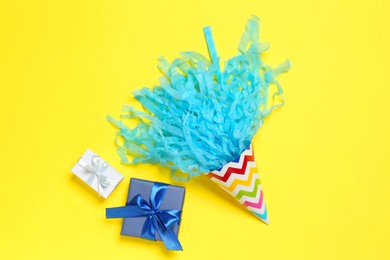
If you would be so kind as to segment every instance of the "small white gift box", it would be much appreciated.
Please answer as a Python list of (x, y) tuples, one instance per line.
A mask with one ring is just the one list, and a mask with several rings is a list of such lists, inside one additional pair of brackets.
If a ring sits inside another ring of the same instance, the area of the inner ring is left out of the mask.
[(98, 193), (98, 194), (106, 199), (112, 192), (118, 184), (123, 178), (123, 177), (120, 173), (107, 163), (99, 156), (93, 152), (89, 148), (80, 159), (70, 171), (87, 184)]

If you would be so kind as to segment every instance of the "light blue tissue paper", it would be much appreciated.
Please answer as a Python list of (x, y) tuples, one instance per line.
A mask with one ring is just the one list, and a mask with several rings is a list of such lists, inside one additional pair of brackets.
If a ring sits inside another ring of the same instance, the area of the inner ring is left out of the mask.
[[(173, 178), (179, 179), (175, 174), (178, 170), (187, 174), (188, 178), (212, 171), (220, 168), (240, 155), (243, 150), (248, 147), (265, 118), (276, 108), (284, 104), (283, 91), (275, 77), (291, 68), (288, 60), (273, 69), (261, 60), (261, 53), (269, 48), (269, 43), (260, 43), (259, 38), (260, 20), (254, 15), (247, 23), (238, 47), (239, 54), (226, 61), (222, 70), (220, 66), (220, 59), (216, 50), (210, 27), (205, 27), (204, 32), (209, 52), (210, 59), (197, 52), (184, 52), (170, 64), (164, 57), (159, 58), (159, 69), (163, 75), (159, 78), (160, 85), (152, 88), (143, 88), (134, 92), (134, 96), (142, 105), (145, 112), (135, 110), (131, 105), (124, 105), (121, 119), (135, 119), (139, 121), (135, 128), (130, 128), (122, 121), (108, 115), (107, 120), (119, 128), (117, 140), (118, 150), (122, 162), (134, 164), (141, 163), (159, 164), (171, 168)], [(282, 101), (276, 104), (272, 103), (276, 97), (280, 97)], [(271, 83), (276, 86), (276, 91), (271, 92), (270, 87)]]

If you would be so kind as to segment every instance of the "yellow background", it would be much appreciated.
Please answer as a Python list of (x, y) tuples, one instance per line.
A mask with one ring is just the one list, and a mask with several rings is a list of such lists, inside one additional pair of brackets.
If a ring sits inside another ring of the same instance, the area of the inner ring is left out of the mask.
[[(1, 164), (0, 195), (0, 259), (200, 259), (390, 259), (390, 234), (389, 97), (390, 23), (388, 15), (390, 5), (388, 1), (219, 1), (13, 1), (1, 0), (0, 5), (0, 120), (0, 160)], [(208, 54), (201, 29), (207, 25), (212, 26), (217, 47), (223, 61), (234, 55), (246, 21), (253, 13), (262, 19), (262, 40), (271, 42), (271, 48), (263, 58), (274, 66), (288, 57), (292, 62), (292, 71), (279, 78), (285, 89), (286, 105), (268, 119), (255, 138), (255, 150), (262, 177), (271, 224), (267, 226), (243, 210), (203, 177), (185, 183), (187, 193), (179, 238), (184, 248), (184, 252), (167, 252), (162, 244), (134, 238), (120, 237), (121, 220), (105, 220), (105, 208), (122, 205), (126, 200), (129, 178), (136, 177), (172, 183), (167, 170), (148, 165), (132, 167), (121, 165), (115, 152), (114, 137), (115, 129), (105, 121), (106, 114), (119, 115), (123, 103), (132, 103), (131, 91), (143, 86), (151, 86), (158, 81), (157, 59), (161, 54), (171, 59), (180, 51), (195, 50)], [(108, 200), (100, 199), (72, 176), (70, 169), (87, 148), (91, 148), (126, 176)]]

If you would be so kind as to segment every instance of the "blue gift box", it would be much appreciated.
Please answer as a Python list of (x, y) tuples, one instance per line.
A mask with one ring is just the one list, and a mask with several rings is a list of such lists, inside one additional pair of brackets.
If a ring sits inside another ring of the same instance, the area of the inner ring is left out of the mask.
[[(131, 236), (155, 240), (162, 240), (168, 249), (179, 250), (183, 249), (173, 246), (167, 246), (167, 240), (169, 245), (173, 235), (177, 237), (181, 220), (181, 213), (183, 206), (185, 194), (185, 188), (183, 187), (133, 178), (130, 181), (127, 203), (125, 207), (107, 209), (106, 214), (107, 218), (114, 218), (123, 217), (123, 221), (121, 235)], [(147, 213), (141, 210), (141, 208), (147, 208)], [(161, 234), (165, 237), (162, 239), (160, 235)], [(164, 222), (166, 225), (159, 225)], [(153, 229), (151, 232), (149, 228)], [(169, 232), (166, 232), (167, 228)], [(169, 233), (167, 238), (167, 233)], [(176, 242), (180, 245), (178, 241)]]

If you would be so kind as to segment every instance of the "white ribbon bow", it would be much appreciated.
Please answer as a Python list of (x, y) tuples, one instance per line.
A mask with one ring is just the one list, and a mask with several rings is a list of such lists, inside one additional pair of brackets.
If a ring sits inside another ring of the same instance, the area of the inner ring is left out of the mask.
[(100, 187), (105, 188), (110, 185), (115, 187), (115, 181), (103, 173), (107, 170), (109, 166), (105, 161), (98, 156), (93, 156), (91, 160), (91, 163), (86, 162), (84, 159), (80, 159), (80, 160), (78, 164), (91, 175), (87, 178), (86, 183), (92, 186), (92, 184), (95, 178), (97, 181), (97, 191), (100, 197), (101, 194), (100, 189)]

